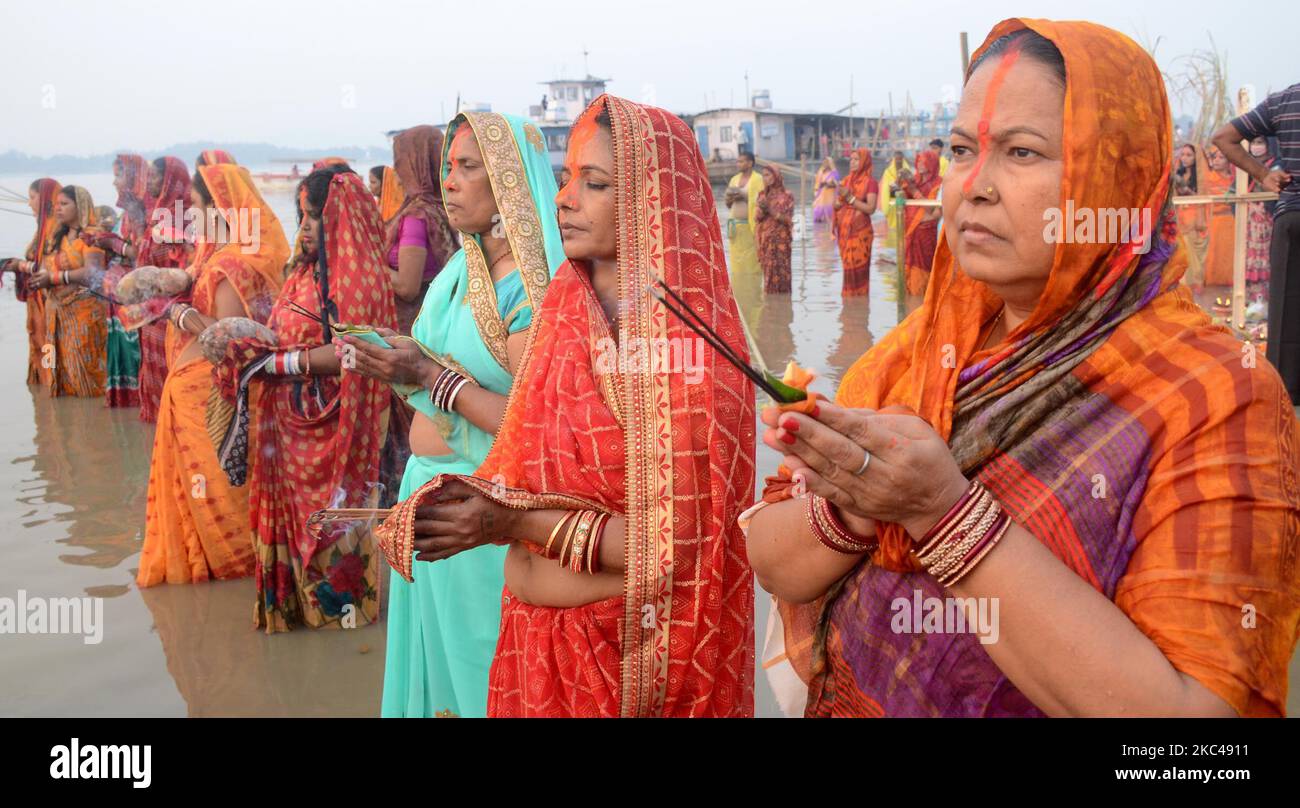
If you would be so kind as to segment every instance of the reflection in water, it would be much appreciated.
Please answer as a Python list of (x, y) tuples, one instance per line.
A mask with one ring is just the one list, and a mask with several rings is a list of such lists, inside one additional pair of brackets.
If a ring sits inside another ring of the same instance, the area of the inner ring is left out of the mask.
[(61, 554), (58, 559), (68, 564), (87, 565), (106, 569), (116, 567), (140, 551), (152, 429), (139, 421), (135, 408), (107, 409), (102, 398), (50, 398), (42, 388), (31, 388), (35, 427), (35, 455), (14, 461), (30, 460), (36, 477), (45, 484), (18, 497), (20, 502), (34, 506), (23, 524), (29, 527), (44, 523), (47, 519), (66, 526), (66, 536), (60, 543), (89, 552)]
[[(763, 295), (761, 274), (732, 273), (731, 280), (738, 306), (766, 367), (779, 376), (789, 360), (819, 372), (812, 389), (831, 397), (842, 375), (874, 342), (872, 329), (883, 335), (897, 323), (897, 281), (892, 249), (885, 248), (879, 234), (873, 253), (873, 267), (869, 297), (842, 298), (842, 272), (838, 253), (829, 223), (821, 223), (796, 231), (792, 252), (792, 293), (788, 295)], [(885, 230), (882, 217), (876, 218), (877, 235)], [(798, 218), (811, 223), (810, 207)], [(720, 208), (720, 219), (725, 220), (726, 212)], [(919, 304), (919, 299), (907, 301), (912, 306)]]
[(377, 716), (380, 708), (385, 635), (379, 624), (339, 631), (301, 631), (269, 636), (255, 629), (253, 615), (255, 588), (251, 579), (190, 585), (161, 585), (140, 590), (162, 645), (168, 672), (186, 703), (189, 716)]

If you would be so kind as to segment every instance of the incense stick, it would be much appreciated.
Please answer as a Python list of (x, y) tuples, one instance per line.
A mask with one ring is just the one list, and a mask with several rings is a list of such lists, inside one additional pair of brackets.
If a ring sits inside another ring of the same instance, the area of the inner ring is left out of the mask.
[(680, 311), (652, 286), (649, 291), (672, 313), (713, 348), (727, 361), (743, 373), (757, 386), (778, 402), (784, 402), (785, 398), (754, 368), (733, 354), (730, 350), (705, 324), (702, 328)]
[(379, 520), (385, 519), (392, 513), (394, 509), (360, 508), (336, 508), (318, 510), (311, 514), (306, 522), (307, 526), (340, 522)]
[(312, 320), (326, 324), (326, 318), (321, 314), (309, 311), (304, 307), (291, 300), (286, 300), (285, 305), (291, 311)]
[(677, 303), (694, 321), (698, 326), (708, 332), (718, 342), (723, 344), (725, 351), (730, 357), (734, 364), (738, 363), (749, 364), (745, 360), (723, 341), (721, 337), (704, 321), (702, 317), (690, 307), (688, 303), (666, 284), (662, 279), (658, 279), (657, 284), (674, 299)]

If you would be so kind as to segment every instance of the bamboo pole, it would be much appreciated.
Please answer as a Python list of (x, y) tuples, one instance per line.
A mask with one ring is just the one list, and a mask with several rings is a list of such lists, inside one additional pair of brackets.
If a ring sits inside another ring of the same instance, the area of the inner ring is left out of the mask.
[[(1238, 329), (1245, 329), (1246, 285), (1246, 261), (1248, 210), (1248, 203), (1239, 201), (1234, 203), (1234, 222), (1232, 316), (1233, 325)], [(1237, 94), (1237, 116), (1244, 115), (1252, 106), (1248, 88), (1241, 88)], [(1248, 179), (1245, 171), (1238, 169), (1235, 172), (1235, 190), (1238, 195), (1248, 192)], [(1248, 142), (1244, 139), (1240, 142), (1244, 148), (1249, 148)], [(1280, 330), (1280, 323), (1273, 326)]]
[(897, 319), (900, 324), (906, 316), (906, 301), (907, 295), (905, 267), (906, 263), (905, 214), (906, 200), (902, 193), (894, 196), (896, 245), (896, 270), (898, 286)]

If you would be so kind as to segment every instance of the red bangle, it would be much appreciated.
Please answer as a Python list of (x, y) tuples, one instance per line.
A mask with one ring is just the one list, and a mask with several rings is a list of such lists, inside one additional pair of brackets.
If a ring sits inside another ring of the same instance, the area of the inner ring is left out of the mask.
[(828, 500), (813, 494), (808, 500), (806, 511), (811, 532), (823, 545), (838, 553), (854, 555), (874, 552), (878, 546), (878, 541), (854, 534), (846, 527), (836, 514)]
[(941, 535), (947, 527), (960, 522), (961, 512), (972, 502), (980, 487), (978, 480), (973, 479), (963, 494), (944, 516), (939, 519), (916, 543), (917, 555), (923, 555), (942, 539)]

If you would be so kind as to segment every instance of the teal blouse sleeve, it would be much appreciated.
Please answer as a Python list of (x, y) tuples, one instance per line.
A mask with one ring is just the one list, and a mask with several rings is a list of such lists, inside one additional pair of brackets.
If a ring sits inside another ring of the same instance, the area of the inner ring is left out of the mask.
[(498, 312), (506, 326), (508, 334), (514, 334), (526, 330), (531, 323), (533, 312), (521, 279), (517, 271), (510, 274), (499, 283), (497, 288)]

